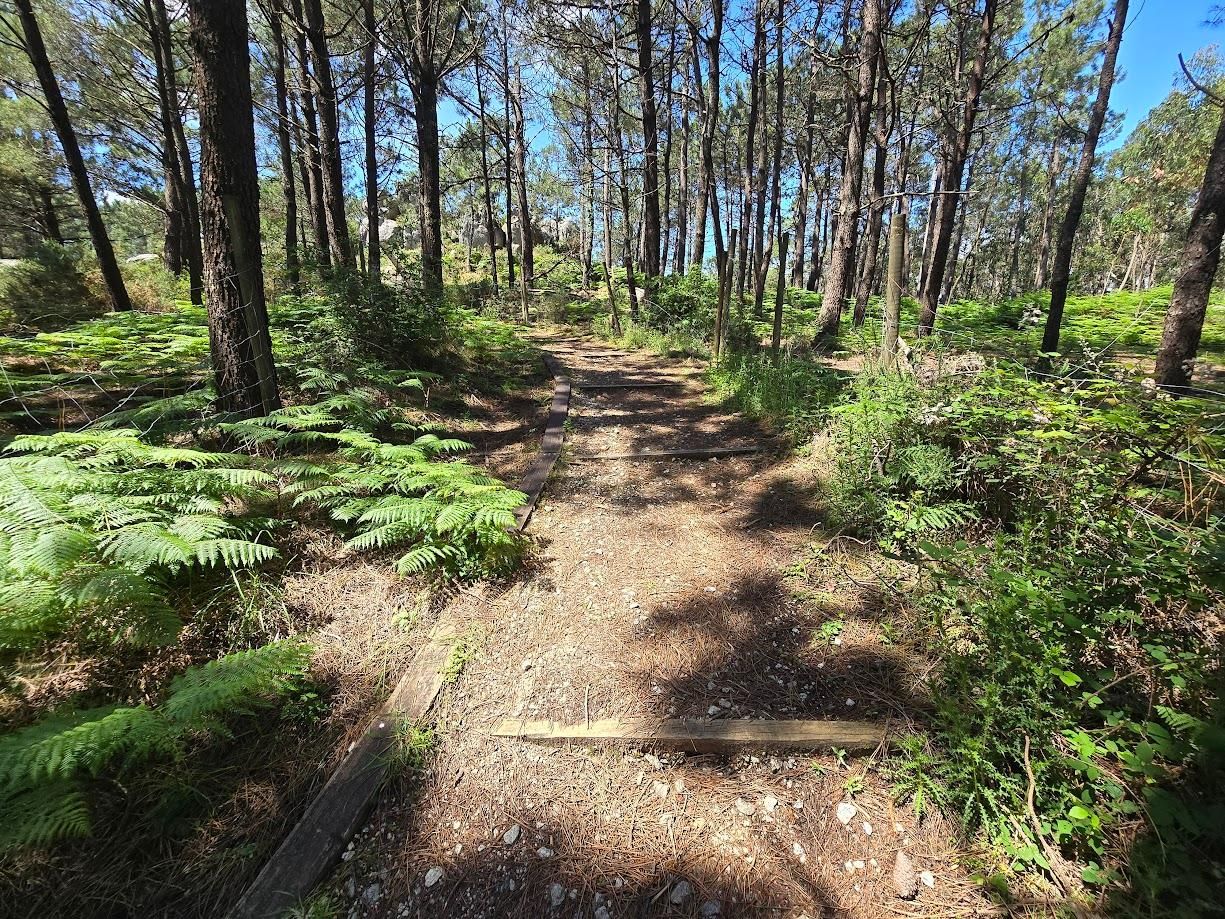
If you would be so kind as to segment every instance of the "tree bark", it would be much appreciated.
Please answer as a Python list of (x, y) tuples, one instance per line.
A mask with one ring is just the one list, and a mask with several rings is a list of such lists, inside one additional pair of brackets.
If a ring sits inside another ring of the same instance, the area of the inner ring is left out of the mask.
[(1058, 352), (1062, 320), (1070, 282), (1072, 256), (1076, 233), (1082, 216), (1099, 138), (1108, 112), (1110, 95), (1114, 82), (1117, 58), (1125, 26), (1129, 0), (1115, 0), (1111, 23), (1102, 66), (1099, 76), (1098, 92), (1091, 113), (1076, 173), (1071, 187), (1068, 207), (1060, 227), (1052, 271), (1050, 301), (1041, 348), (1044, 353)]
[(516, 186), (521, 240), (520, 267), (524, 291), (534, 282), (534, 241), (532, 233), (532, 221), (527, 180), (527, 150), (524, 109), (522, 103), (522, 91), (521, 72), (516, 71), (515, 90), (511, 97), (513, 112), (513, 129), (515, 148), (516, 170)]
[(410, 82), (414, 99), (420, 185), (419, 207), (422, 281), (428, 291), (435, 293), (441, 290), (443, 279), (443, 262), (441, 216), (441, 173), (438, 113), (437, 81), (431, 70), (423, 69), (412, 75)]
[[(376, 52), (378, 41), (374, 0), (363, 0), (364, 37), (363, 58), (363, 118), (367, 244), (366, 268), (368, 276), (375, 281), (381, 280), (381, 243), (379, 231), (380, 219), (378, 195), (379, 182), (376, 140), (377, 113), (376, 106)], [(482, 162), (485, 149), (482, 144)]]
[(658, 117), (653, 70), (653, 42), (650, 0), (635, 0), (638, 66), (644, 139), (643, 160), (643, 211), (644, 255), (642, 266), (644, 274), (649, 280), (660, 274), (661, 226), (658, 156)]
[(993, 37), (998, 0), (986, 0), (980, 24), (978, 43), (963, 105), (961, 122), (948, 142), (948, 159), (942, 179), (942, 188), (950, 190), (950, 194), (940, 195), (939, 208), (931, 255), (920, 296), (921, 307), (918, 329), (919, 336), (929, 334), (934, 327), (939, 297), (942, 288), (957, 215), (960, 194), (969, 147), (979, 104), (986, 79), (986, 68)]
[[(482, 142), (480, 146), (482, 177), (482, 193), (487, 245), (489, 250), (492, 290), (495, 297), (499, 294), (499, 284), (497, 270), (497, 246), (495, 226), (493, 215), (491, 181), (488, 161), (487, 144), (484, 140), (489, 136), (486, 120), (486, 111), (481, 74), (481, 59), (478, 55), (474, 60), (475, 80)], [(589, 261), (585, 266), (585, 279), (590, 272)]]
[(325, 200), (318, 117), (311, 73), (310, 56), (307, 43), (300, 0), (290, 0), (292, 16), (296, 26), (296, 47), (299, 69), (299, 96), (302, 112), (307, 164), (305, 190), (314, 239), (316, 263), (326, 272), (332, 265), (331, 249)]
[(272, 353), (263, 283), (259, 214), (259, 195), (249, 65), (247, 18), (245, 0), (189, 0), (190, 38), (196, 61), (196, 79), (199, 110), (205, 274), (211, 352), (220, 411), (244, 417), (263, 415), (281, 407)]
[(82, 153), (44, 43), (38, 21), (29, 0), (14, 0), (23, 31), (25, 48), (43, 91), (47, 111), (58, 137), (70, 176), (84, 215), (91, 240), (113, 309), (117, 311), (131, 311), (131, 304), (114, 251), (99, 210)]
[(300, 265), (297, 244), (297, 198), (294, 174), (294, 158), (290, 130), (290, 117), (288, 100), (286, 59), (287, 55), (281, 11), (278, 4), (268, 11), (268, 19), (274, 45), (274, 87), (277, 110), (277, 135), (281, 164), (283, 193), (286, 222), (284, 240), (286, 268), (286, 277), (292, 289), (297, 290), (300, 284)]
[(1225, 112), (1223, 112), (1211, 152), (1203, 183), (1194, 209), (1180, 261), (1179, 269), (1156, 358), (1155, 377), (1160, 386), (1177, 391), (1190, 385), (1210, 295), (1220, 259), (1220, 252), (1225, 225)]
[(884, 15), (882, 0), (864, 0), (857, 87), (851, 105), (846, 154), (840, 185), (837, 227), (827, 269), (821, 310), (818, 319), (817, 339), (830, 339), (836, 335), (841, 312), (846, 303), (852, 277), (862, 180), (865, 143), (869, 125)]
[(877, 82), (874, 160), (873, 165), (872, 200), (869, 205), (869, 215), (864, 244), (864, 254), (858, 279), (853, 318), (853, 325), (858, 328), (865, 323), (868, 304), (876, 274), (883, 220), (887, 152), (889, 123), (886, 110), (888, 104), (883, 54), (881, 50), (882, 59), (878, 64)]
[[(696, 210), (693, 262), (701, 271), (704, 261), (706, 226), (708, 212), (713, 215), (713, 232), (716, 254), (716, 267), (721, 273), (725, 255), (722, 227), (719, 221), (718, 199), (715, 192), (714, 137), (717, 131), (720, 102), (720, 53), (724, 18), (723, 0), (712, 0), (711, 7), (712, 20), (710, 34), (703, 37), (694, 23), (690, 23), (693, 54), (695, 85), (699, 92), (702, 110), (701, 165), (698, 206)], [(700, 46), (705, 46), (709, 68), (709, 80), (704, 91), (699, 50)]]
[(328, 242), (334, 264), (350, 270), (355, 264), (351, 245), (345, 206), (336, 91), (333, 79), (321, 0), (303, 0), (305, 17), (305, 34), (311, 50), (319, 129), (319, 147), (322, 176), (322, 192), (327, 221)]
[(781, 233), (779, 241), (779, 254), (775, 302), (774, 307), (771, 348), (774, 361), (778, 362), (781, 350), (782, 328), (787, 285), (786, 276), (786, 265), (789, 237), (788, 233)]

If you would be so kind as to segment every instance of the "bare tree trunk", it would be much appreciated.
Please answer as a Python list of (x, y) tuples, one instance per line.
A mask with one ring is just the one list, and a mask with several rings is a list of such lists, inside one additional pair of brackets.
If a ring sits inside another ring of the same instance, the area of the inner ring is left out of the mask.
[(521, 252), (521, 262), (520, 266), (524, 290), (534, 282), (534, 241), (532, 235), (532, 222), (527, 183), (527, 148), (525, 136), (525, 123), (522, 95), (521, 72), (516, 72), (515, 91), (511, 98), (513, 109), (518, 207), (520, 222)]
[(351, 245), (345, 208), (336, 92), (333, 79), (321, 0), (303, 0), (305, 17), (305, 34), (311, 50), (319, 126), (319, 146), (322, 175), (322, 194), (327, 220), (328, 241), (334, 264), (344, 268), (352, 268), (355, 263)]
[(584, 55), (582, 67), (583, 79), (583, 161), (580, 167), (582, 171), (584, 190), (584, 210), (582, 224), (582, 240), (580, 244), (580, 258), (583, 270), (582, 283), (584, 291), (590, 287), (593, 256), (595, 220), (594, 114), (591, 93), (591, 75), (589, 62)]
[(58, 137), (73, 184), (83, 211), (91, 240), (113, 309), (117, 311), (126, 311), (132, 308), (115, 254), (93, 192), (89, 176), (65, 102), (49, 59), (38, 22), (29, 0), (14, 0), (23, 31), (24, 47), (37, 76), (44, 95), (47, 111)]
[(865, 322), (868, 303), (876, 273), (883, 220), (886, 168), (889, 122), (887, 115), (888, 98), (886, 90), (885, 63), (882, 59), (878, 64), (877, 83), (875, 137), (872, 192), (867, 229), (865, 236), (864, 253), (858, 280), (853, 318), (853, 325), (860, 328)]
[(620, 123), (622, 84), (620, 73), (620, 60), (614, 23), (612, 35), (612, 65), (613, 91), (610, 99), (609, 120), (610, 140), (618, 161), (619, 177), (618, 185), (621, 200), (623, 241), (622, 262), (625, 271), (631, 319), (638, 320), (639, 311), (633, 263), (634, 247), (633, 225), (629, 187), (629, 176), (628, 163)]
[(1051, 228), (1058, 175), (1061, 167), (1061, 157), (1057, 140), (1053, 139), (1047, 165), (1047, 185), (1034, 279), (1035, 290), (1047, 287), (1049, 273), (1051, 238)]
[(780, 234), (779, 243), (779, 254), (775, 302), (774, 307), (771, 348), (774, 361), (778, 362), (781, 350), (782, 330), (787, 283), (786, 278), (786, 264), (789, 236), (786, 232)]
[(690, 24), (694, 55), (695, 88), (702, 88), (701, 60), (698, 49), (701, 44), (706, 48), (710, 81), (701, 95), (703, 126), (701, 142), (701, 174), (695, 234), (693, 262), (701, 269), (704, 260), (706, 219), (708, 210), (712, 215), (713, 232), (717, 269), (721, 271), (725, 257), (722, 227), (719, 220), (718, 200), (715, 185), (715, 172), (713, 151), (714, 137), (717, 131), (720, 102), (720, 53), (724, 16), (723, 0), (712, 0), (711, 6), (712, 22), (710, 34), (702, 38), (694, 24)]
[(690, 185), (689, 164), (689, 153), (691, 138), (688, 102), (687, 98), (683, 98), (681, 104), (681, 145), (679, 187), (677, 199), (677, 212), (676, 247), (674, 251), (673, 269), (675, 274), (682, 275), (686, 272), (687, 266), (688, 218)]
[(259, 217), (259, 195), (250, 81), (246, 8), (244, 0), (189, 0), (190, 40), (195, 54), (201, 149), (202, 207), (210, 345), (220, 411), (246, 417), (266, 414), (280, 407), (264, 296)]
[(1091, 113), (1077, 169), (1071, 188), (1068, 207), (1061, 225), (1057, 242), (1051, 282), (1051, 296), (1041, 348), (1046, 354), (1058, 351), (1061, 326), (1070, 280), (1072, 256), (1076, 233), (1082, 216), (1099, 138), (1108, 112), (1109, 100), (1115, 77), (1116, 63), (1126, 21), (1129, 0), (1115, 0), (1113, 13), (1102, 66), (1099, 76), (1098, 92)]
[(609, 302), (611, 331), (619, 336), (622, 331), (612, 274), (612, 254), (613, 246), (611, 178), (611, 146), (605, 144), (603, 194), (603, 262), (606, 290)]
[(310, 216), (314, 239), (316, 260), (319, 266), (326, 271), (332, 266), (331, 250), (323, 186), (324, 186), (320, 147), (319, 127), (314, 92), (311, 87), (314, 81), (311, 75), (310, 60), (300, 0), (291, 0), (291, 9), (296, 28), (296, 48), (300, 76), (299, 95), (302, 111), (305, 140), (307, 168), (306, 199), (309, 204)]
[(836, 335), (841, 312), (847, 300), (852, 276), (863, 169), (864, 151), (875, 87), (875, 79), (884, 15), (882, 0), (864, 0), (857, 87), (852, 100), (846, 155), (840, 186), (837, 230), (830, 256), (818, 325), (817, 338), (830, 339)]
[(794, 233), (795, 245), (794, 262), (791, 274), (791, 285), (798, 287), (804, 284), (806, 263), (805, 250), (809, 202), (813, 180), (813, 159), (814, 123), (816, 103), (816, 57), (814, 53), (810, 76), (811, 86), (806, 98), (804, 114), (804, 142), (802, 151), (797, 150), (800, 168), (800, 185), (797, 195)]
[(660, 215), (661, 224), (660, 233), (660, 249), (658, 274), (667, 274), (671, 246), (672, 210), (672, 193), (673, 179), (671, 166), (674, 135), (674, 107), (673, 92), (676, 50), (676, 30), (673, 23), (669, 23), (669, 43), (667, 65), (667, 79), (664, 100), (666, 134), (663, 155), (663, 194)]
[[(769, 239), (760, 247), (759, 258), (756, 267), (754, 298), (754, 315), (760, 318), (764, 311), (764, 297), (769, 265), (772, 257), (774, 238), (781, 233), (781, 188), (782, 152), (784, 129), (785, 74), (783, 48), (784, 12), (784, 0), (779, 0), (775, 20), (775, 48), (776, 62), (775, 87), (774, 140), (771, 170), (770, 207), (768, 222), (771, 233)], [(780, 264), (780, 284), (785, 285), (785, 270)]]
[(187, 142), (179, 96), (179, 91), (171, 39), (170, 23), (164, 0), (151, 0), (151, 29), (157, 56), (162, 59), (166, 98), (174, 151), (177, 162), (176, 174), (180, 185), (179, 194), (183, 208), (182, 234), (184, 259), (187, 267), (191, 302), (198, 305), (202, 303), (203, 293), (201, 230), (198, 196), (190, 148)]
[(980, 26), (977, 48), (962, 109), (961, 123), (948, 144), (949, 156), (942, 186), (952, 193), (940, 196), (939, 217), (933, 242), (931, 258), (923, 288), (920, 292), (921, 307), (918, 330), (920, 336), (929, 334), (934, 327), (939, 296), (943, 284), (958, 208), (961, 186), (978, 107), (986, 80), (986, 70), (994, 29), (998, 0), (986, 0)]
[[(379, 231), (380, 219), (378, 193), (379, 182), (376, 140), (377, 113), (375, 92), (376, 86), (376, 49), (378, 41), (374, 0), (363, 0), (364, 35), (363, 60), (363, 124), (367, 241), (366, 269), (368, 277), (376, 281), (381, 281), (381, 243)], [(485, 149), (482, 144), (482, 156)]]
[(658, 148), (658, 118), (653, 71), (653, 44), (650, 0), (635, 0), (638, 66), (644, 138), (643, 163), (643, 211), (644, 249), (643, 270), (648, 280), (660, 274), (661, 223), (659, 191)]
[(503, 109), (505, 133), (503, 137), (505, 184), (505, 229), (507, 240), (506, 248), (508, 271), (508, 283), (513, 287), (515, 283), (515, 274), (516, 262), (514, 252), (512, 190), (513, 181), (511, 139), (511, 90), (509, 60), (509, 42), (504, 5), (501, 10), (501, 86), (503, 93)]
[[(474, 62), (477, 99), (482, 141), (480, 145), (482, 180), (482, 192), (486, 238), (490, 261), (492, 292), (496, 297), (499, 293), (499, 284), (497, 270), (497, 243), (495, 225), (493, 217), (491, 183), (486, 139), (489, 135), (486, 120), (486, 111), (481, 74), (481, 59), (478, 54)], [(584, 265), (584, 287), (586, 287), (590, 269), (588, 252), (588, 260)]]
[(888, 257), (884, 301), (884, 321), (882, 355), (882, 363), (885, 369), (892, 369), (895, 364), (900, 322), (900, 305), (904, 280), (903, 267), (904, 249), (907, 232), (907, 215), (904, 204), (900, 203), (891, 216), (888, 240)]
[[(297, 245), (297, 199), (294, 175), (293, 150), (290, 134), (290, 116), (288, 102), (286, 61), (287, 55), (281, 10), (279, 4), (268, 10), (267, 16), (274, 46), (274, 86), (277, 110), (277, 135), (282, 174), (282, 184), (286, 223), (284, 239), (286, 277), (292, 289), (297, 290), (300, 284), (300, 266)], [(371, 231), (377, 236), (377, 227)]]
[(1220, 259), (1222, 238), (1225, 228), (1225, 112), (1215, 137), (1202, 186), (1194, 209), (1179, 265), (1179, 269), (1156, 358), (1155, 377), (1160, 386), (1174, 390), (1189, 386), (1193, 378), (1194, 364), (1201, 336), (1209, 299)]

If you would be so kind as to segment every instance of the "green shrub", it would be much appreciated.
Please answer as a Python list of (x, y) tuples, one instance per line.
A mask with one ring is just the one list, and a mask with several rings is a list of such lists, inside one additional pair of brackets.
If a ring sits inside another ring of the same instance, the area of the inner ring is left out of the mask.
[[(1048, 845), (1078, 862), (1088, 883), (1106, 883), (1123, 868), (1115, 848), (1141, 822), (1163, 839), (1171, 871), (1132, 876), (1152, 902), (1179, 890), (1179, 915), (1195, 915), (1191, 891), (1211, 877), (1211, 855), (1225, 852), (1220, 797), (1195, 776), (1195, 762), (1225, 753), (1225, 725), (1220, 708), (1221, 648), (1209, 640), (1221, 613), (1220, 523), (1210, 499), (1221, 474), (1218, 436), (1204, 431), (1199, 406), (1163, 399), (1113, 379), (1038, 379), (999, 367), (974, 376), (950, 376), (928, 385), (903, 376), (863, 376), (836, 417), (837, 465), (832, 477), (833, 506), (843, 520), (879, 537), (887, 551), (905, 553), (929, 573), (917, 598), (929, 651), (940, 661), (930, 686), (935, 710), (922, 769), (940, 779), (942, 796), (970, 830), (982, 833), (1009, 854), (1014, 868), (1049, 868)], [(899, 792), (913, 794), (919, 747), (904, 754)], [(1031, 793), (1038, 826), (1027, 817)]]
[(764, 419), (798, 438), (810, 437), (828, 418), (830, 410), (845, 383), (845, 375), (814, 362), (785, 353), (776, 364), (768, 353), (731, 352), (708, 370), (708, 377), (717, 393), (730, 401), (737, 410)]
[(66, 247), (50, 242), (39, 243), (30, 256), (16, 264), (0, 271), (0, 314), (8, 313), (18, 325), (44, 330), (59, 329), (78, 321), (100, 315), (105, 311), (104, 303), (92, 295), (76, 254)]

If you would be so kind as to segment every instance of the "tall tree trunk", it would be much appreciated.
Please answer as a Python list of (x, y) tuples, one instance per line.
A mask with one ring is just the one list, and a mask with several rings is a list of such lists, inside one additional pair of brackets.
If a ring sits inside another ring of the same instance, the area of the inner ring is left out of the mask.
[[(967, 207), (961, 207), (958, 213), (958, 219), (953, 239), (951, 243), (945, 273), (945, 280), (942, 297), (945, 302), (950, 302), (956, 280), (959, 259), (966, 227), (970, 217)], [(968, 200), (973, 183), (973, 178), (977, 157), (970, 158), (966, 174), (965, 183), (959, 195), (959, 199)]]
[(643, 160), (643, 216), (644, 248), (643, 271), (648, 280), (660, 275), (661, 225), (658, 156), (658, 118), (653, 69), (653, 44), (650, 0), (635, 0), (638, 66), (644, 139)]
[(878, 64), (876, 99), (876, 119), (874, 133), (874, 152), (872, 194), (864, 244), (864, 254), (858, 278), (853, 319), (853, 326), (860, 327), (865, 322), (868, 304), (876, 273), (883, 220), (889, 121), (887, 115), (888, 100), (882, 48), (882, 59)]
[[(476, 90), (481, 131), (481, 142), (480, 146), (482, 177), (482, 191), (486, 238), (490, 261), (492, 292), (496, 297), (499, 293), (499, 284), (497, 270), (497, 242), (495, 224), (493, 217), (491, 182), (486, 139), (488, 135), (486, 112), (481, 73), (481, 59), (479, 55), (474, 60)], [(589, 260), (585, 266), (584, 287), (590, 269)]]
[(245, 0), (189, 0), (190, 38), (196, 61), (196, 80), (199, 110), (205, 275), (212, 361), (221, 411), (247, 417), (266, 414), (280, 407), (263, 284), (259, 215), (259, 195), (249, 65), (247, 18)]
[(613, 230), (611, 183), (611, 146), (605, 144), (603, 192), (603, 210), (602, 225), (603, 235), (602, 256), (606, 288), (610, 312), (610, 330), (617, 335), (621, 335), (622, 329), (612, 274)]
[(1058, 175), (1061, 168), (1061, 153), (1057, 139), (1052, 139), (1047, 165), (1047, 183), (1037, 255), (1035, 263), (1034, 284), (1036, 289), (1043, 289), (1047, 286), (1050, 266), (1051, 232)]
[(583, 270), (582, 283), (584, 291), (590, 288), (593, 258), (595, 219), (595, 181), (594, 114), (591, 93), (591, 74), (589, 60), (584, 56), (582, 65), (583, 83), (583, 130), (582, 134), (583, 160), (581, 167), (584, 192), (583, 196), (584, 206), (581, 231), (580, 258)]
[(163, 56), (156, 15), (151, 0), (145, 0), (144, 6), (145, 24), (150, 40), (161, 131), (161, 157), (164, 182), (164, 231), (163, 261), (167, 270), (175, 276), (180, 275), (186, 262), (186, 244), (187, 222), (186, 205), (182, 194), (183, 184), (179, 169), (179, 163), (171, 112), (171, 103), (167, 79), (167, 68), (173, 66), (173, 59), (169, 61)]
[(126, 311), (132, 308), (114, 251), (94, 196), (88, 172), (42, 37), (40, 27), (29, 0), (14, 0), (23, 31), (25, 49), (37, 76), (45, 98), (46, 108), (59, 140), (71, 178), (84, 214), (92, 245), (114, 310)]
[(792, 286), (799, 287), (805, 283), (805, 261), (807, 225), (810, 199), (812, 195), (814, 153), (813, 149), (816, 100), (816, 56), (814, 52), (810, 73), (810, 87), (806, 97), (804, 112), (804, 141), (802, 149), (796, 150), (800, 168), (800, 185), (797, 195), (794, 234), (795, 248), (791, 279)]
[(326, 272), (332, 265), (331, 250), (325, 201), (323, 172), (320, 145), (319, 126), (310, 60), (300, 0), (290, 0), (292, 17), (296, 26), (296, 50), (299, 68), (299, 96), (302, 112), (307, 164), (306, 181), (304, 190), (309, 209), (314, 241), (316, 263)]
[[(723, 233), (719, 218), (718, 198), (716, 192), (713, 148), (715, 135), (717, 131), (720, 102), (720, 54), (724, 16), (723, 0), (712, 0), (711, 7), (712, 21), (710, 34), (703, 38), (694, 24), (690, 25), (693, 53), (695, 87), (699, 89), (703, 120), (701, 143), (701, 170), (698, 206), (696, 212), (693, 263), (701, 270), (704, 261), (706, 226), (708, 210), (712, 216), (717, 270), (721, 271), (725, 257)], [(699, 50), (701, 46), (705, 47), (708, 61), (709, 79), (704, 91)]]
[(420, 66), (409, 80), (414, 98), (420, 184), (419, 206), (422, 280), (427, 290), (436, 294), (441, 290), (443, 279), (443, 263), (441, 213), (440, 140), (439, 141), (437, 78), (431, 69)]
[(986, 79), (986, 70), (994, 29), (998, 0), (985, 0), (975, 57), (970, 75), (960, 123), (948, 144), (949, 158), (942, 186), (952, 193), (940, 196), (939, 217), (933, 242), (931, 260), (920, 296), (921, 307), (918, 330), (920, 336), (929, 334), (934, 327), (939, 296), (943, 284), (957, 213), (966, 160), (979, 104)]
[(282, 184), (286, 222), (284, 240), (286, 276), (292, 289), (297, 290), (300, 284), (300, 267), (297, 243), (297, 198), (294, 175), (294, 159), (290, 131), (291, 122), (288, 101), (286, 60), (287, 56), (281, 10), (278, 4), (268, 11), (268, 19), (274, 45), (274, 86), (277, 110), (277, 134), (282, 174)]
[(689, 154), (691, 141), (691, 132), (689, 119), (688, 92), (681, 102), (681, 135), (679, 180), (678, 178), (676, 245), (674, 252), (673, 270), (675, 274), (682, 275), (687, 271), (687, 247), (689, 227), (688, 216), (690, 196)]
[[(771, 235), (761, 248), (756, 268), (754, 299), (754, 315), (759, 318), (763, 315), (765, 287), (775, 239), (781, 234), (781, 187), (782, 153), (784, 129), (785, 73), (783, 49), (784, 0), (778, 0), (775, 21), (775, 50), (776, 60), (775, 85), (774, 138), (771, 167), (770, 210), (768, 221)], [(785, 268), (780, 261), (779, 272), (779, 284), (785, 289)]]
[(507, 241), (506, 247), (508, 274), (508, 283), (512, 288), (515, 283), (516, 269), (513, 223), (512, 188), (513, 182), (511, 139), (511, 89), (509, 59), (509, 40), (504, 5), (501, 9), (501, 26), (500, 30), (501, 48), (501, 86), (503, 94), (503, 122), (505, 130), (503, 137), (505, 193), (505, 230)]
[(1190, 385), (1210, 294), (1220, 260), (1222, 239), (1225, 228), (1225, 112), (1223, 112), (1211, 152), (1203, 183), (1194, 209), (1179, 265), (1179, 269), (1156, 358), (1155, 379), (1162, 386), (1175, 391)]
[[(380, 217), (378, 195), (379, 182), (376, 140), (377, 111), (376, 106), (376, 69), (377, 25), (374, 0), (363, 0), (364, 31), (363, 64), (363, 111), (367, 244), (367, 263), (366, 270), (370, 278), (376, 281), (381, 280), (381, 242), (379, 232)], [(482, 157), (484, 162), (485, 148), (482, 144)]]
[(1058, 351), (1062, 320), (1070, 282), (1071, 264), (1076, 233), (1080, 223), (1095, 158), (1097, 145), (1108, 111), (1110, 94), (1114, 83), (1117, 57), (1126, 21), (1129, 0), (1115, 0), (1103, 62), (1099, 77), (1098, 92), (1091, 113), (1076, 173), (1071, 187), (1068, 207), (1060, 227), (1052, 272), (1050, 301), (1041, 348), (1046, 354)]
[(305, 16), (305, 33), (312, 53), (315, 93), (319, 123), (319, 146), (324, 206), (326, 210), (328, 239), (333, 261), (338, 266), (351, 269), (355, 263), (350, 240), (345, 206), (336, 90), (333, 79), (321, 0), (303, 0)]
[(534, 241), (532, 231), (532, 221), (527, 180), (527, 152), (525, 118), (522, 100), (522, 90), (521, 71), (516, 71), (515, 90), (511, 98), (513, 110), (513, 129), (515, 148), (516, 170), (515, 168), (521, 245), (521, 260), (520, 267), (524, 291), (534, 283)]
[(846, 154), (840, 185), (837, 229), (830, 255), (818, 325), (817, 338), (829, 339), (836, 335), (841, 312), (847, 300), (852, 278), (863, 169), (865, 143), (869, 125), (884, 15), (882, 0), (864, 0), (857, 86), (851, 104)]
[(629, 175), (628, 162), (620, 122), (620, 114), (622, 101), (622, 83), (620, 73), (620, 62), (615, 25), (612, 34), (612, 63), (613, 90), (609, 105), (610, 141), (618, 161), (619, 177), (618, 185), (621, 200), (623, 241), (622, 261), (625, 272), (631, 319), (638, 320), (639, 312), (633, 261), (634, 249), (633, 225), (629, 187)]
[(168, 12), (164, 0), (151, 0), (151, 34), (155, 47), (155, 56), (161, 57), (174, 154), (177, 162), (176, 174), (179, 184), (179, 196), (183, 210), (182, 229), (182, 253), (187, 268), (191, 301), (198, 306), (203, 301), (203, 272), (199, 202), (194, 169), (184, 127)]
[(668, 75), (664, 97), (665, 122), (666, 128), (662, 167), (664, 176), (661, 208), (660, 249), (658, 274), (666, 274), (668, 268), (671, 245), (671, 235), (672, 221), (671, 216), (673, 176), (671, 167), (674, 135), (674, 113), (673, 92), (676, 51), (676, 30), (674, 24), (670, 23), (667, 68)]

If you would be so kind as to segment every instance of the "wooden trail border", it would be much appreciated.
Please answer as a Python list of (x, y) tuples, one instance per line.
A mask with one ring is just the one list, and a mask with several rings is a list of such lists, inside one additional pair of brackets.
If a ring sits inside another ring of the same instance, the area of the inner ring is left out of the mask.
[[(288, 910), (303, 901), (338, 860), (352, 836), (362, 824), (385, 777), (399, 724), (425, 718), (441, 690), (445, 666), (458, 636), (454, 624), (440, 618), (378, 714), (229, 913), (227, 919), (279, 919)], [(553, 398), (538, 456), (518, 486), (529, 498), (515, 513), (518, 533), (523, 531), (561, 451), (572, 386), (553, 357), (546, 352), (544, 362), (554, 377)]]
[(570, 725), (547, 721), (503, 720), (492, 732), (493, 736), (553, 744), (572, 743), (590, 745), (613, 743), (648, 746), (692, 753), (734, 754), (746, 748), (785, 751), (810, 751), (834, 748), (860, 752), (874, 750), (888, 739), (888, 729), (883, 723), (865, 722), (806, 720), (707, 720), (632, 718), (628, 719), (608, 719)]
[(664, 388), (677, 388), (684, 387), (688, 381), (668, 381), (644, 380), (642, 381), (614, 382), (605, 383), (582, 381), (575, 382), (574, 387), (589, 391)]
[(665, 450), (654, 450), (609, 454), (585, 454), (573, 456), (572, 462), (595, 462), (617, 460), (686, 458), (684, 459), (705, 459), (752, 454), (763, 452), (765, 448), (759, 445), (744, 445), (746, 446), (681, 448)]

